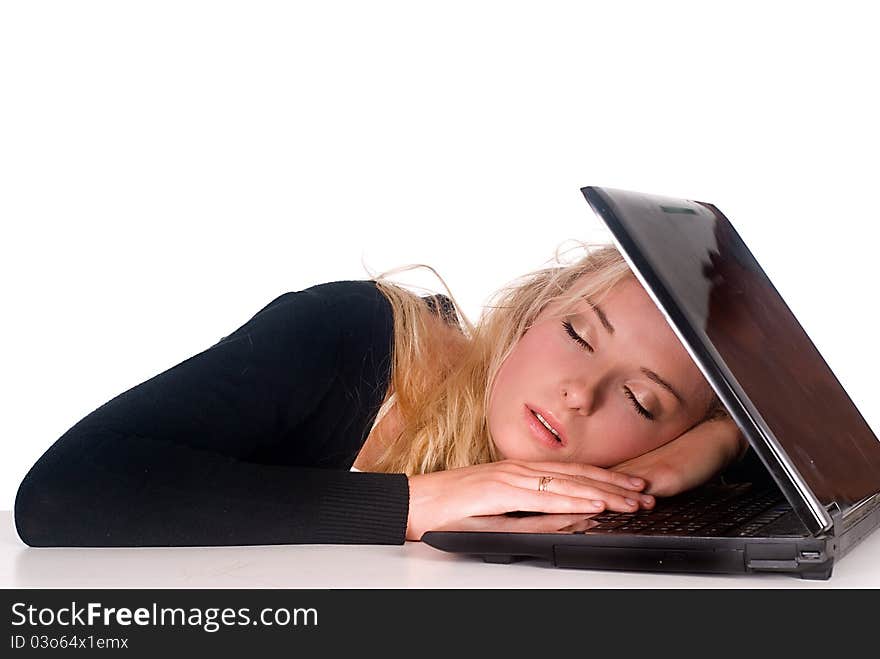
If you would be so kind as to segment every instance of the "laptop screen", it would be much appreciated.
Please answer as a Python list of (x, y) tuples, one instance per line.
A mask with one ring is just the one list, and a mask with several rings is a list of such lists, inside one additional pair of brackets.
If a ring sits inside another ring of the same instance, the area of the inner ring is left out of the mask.
[(842, 512), (880, 491), (880, 443), (730, 222), (711, 204), (604, 188), (582, 188), (584, 195), (609, 227), (630, 264), (638, 269), (642, 280), (665, 309), (666, 315), (720, 396), (729, 409), (772, 474), (787, 493), (805, 484), (823, 507), (835, 502)]

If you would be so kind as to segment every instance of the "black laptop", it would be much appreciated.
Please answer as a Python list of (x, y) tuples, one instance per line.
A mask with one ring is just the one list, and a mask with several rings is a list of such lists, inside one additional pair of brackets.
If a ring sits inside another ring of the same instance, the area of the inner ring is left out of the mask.
[(731, 573), (786, 572), (813, 579), (829, 579), (834, 563), (880, 525), (880, 443), (729, 220), (713, 204), (599, 187), (581, 188), (589, 204), (609, 228), (620, 251), (747, 438), (751, 447), (746, 461), (707, 484), (674, 497), (658, 498), (654, 509), (628, 513), (608, 512), (579, 516), (521, 512), (468, 518), (424, 533), (422, 541), (440, 550), (475, 555), (489, 562), (508, 563), (519, 558), (544, 558), (558, 567), (681, 572)]

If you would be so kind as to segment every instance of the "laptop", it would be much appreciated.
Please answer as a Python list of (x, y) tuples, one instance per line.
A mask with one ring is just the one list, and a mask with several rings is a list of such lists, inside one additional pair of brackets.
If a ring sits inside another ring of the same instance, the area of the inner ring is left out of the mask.
[(506, 563), (523, 558), (540, 558), (562, 568), (709, 573), (790, 573), (808, 579), (829, 579), (834, 565), (880, 524), (880, 443), (729, 220), (714, 204), (601, 187), (583, 187), (585, 199), (611, 231), (616, 246), (751, 444), (746, 461), (706, 484), (674, 497), (658, 498), (654, 508), (633, 513), (604, 512), (590, 515), (546, 514), (527, 511), (467, 518), (426, 532), (421, 541), (440, 550), (478, 556), (487, 562)]

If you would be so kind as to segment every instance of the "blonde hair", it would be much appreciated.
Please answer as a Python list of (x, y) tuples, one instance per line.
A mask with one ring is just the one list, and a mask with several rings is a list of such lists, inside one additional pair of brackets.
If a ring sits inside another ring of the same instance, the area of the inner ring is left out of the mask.
[[(429, 265), (415, 264), (392, 270), (370, 278), (392, 305), (394, 322), (391, 378), (387, 393), (377, 416), (377, 421), (395, 405), (401, 422), (397, 436), (393, 436), (370, 466), (371, 471), (400, 472), (412, 475), (500, 460), (488, 426), (487, 413), (494, 380), (504, 360), (547, 305), (560, 301), (559, 316), (568, 313), (586, 297), (598, 302), (616, 283), (633, 274), (616, 247), (574, 241), (587, 253), (573, 263), (562, 264), (557, 246), (554, 264), (528, 273), (510, 282), (491, 296), (476, 326), (468, 320), (443, 279)], [(387, 275), (420, 267), (428, 268), (441, 280), (458, 315), (460, 334), (456, 340), (433, 329), (424, 299), (387, 280)], [(723, 415), (724, 409), (717, 397), (707, 411), (706, 419)]]

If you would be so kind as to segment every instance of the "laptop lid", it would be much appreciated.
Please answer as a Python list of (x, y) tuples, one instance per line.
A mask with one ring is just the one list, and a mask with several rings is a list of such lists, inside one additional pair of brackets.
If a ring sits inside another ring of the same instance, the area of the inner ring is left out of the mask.
[(718, 395), (808, 530), (814, 534), (829, 530), (838, 514), (845, 524), (876, 504), (880, 490), (880, 443), (805, 332), (727, 218), (713, 204), (600, 187), (581, 188), (588, 202), (609, 228), (620, 251)]

